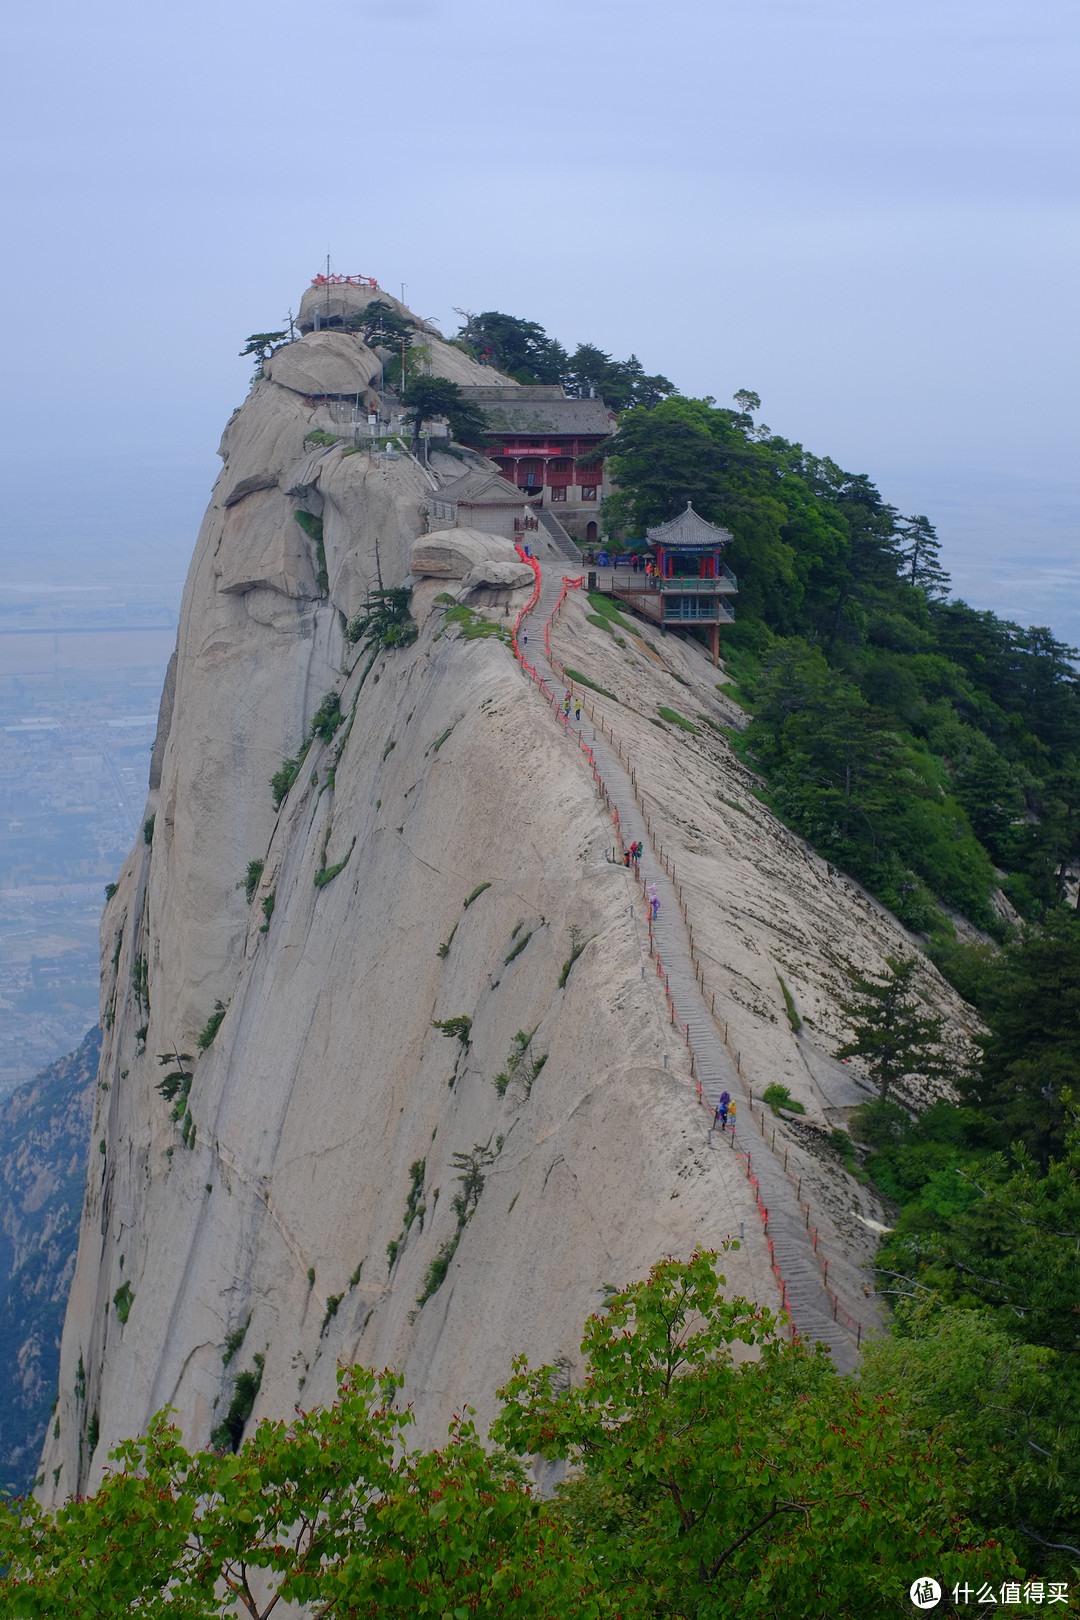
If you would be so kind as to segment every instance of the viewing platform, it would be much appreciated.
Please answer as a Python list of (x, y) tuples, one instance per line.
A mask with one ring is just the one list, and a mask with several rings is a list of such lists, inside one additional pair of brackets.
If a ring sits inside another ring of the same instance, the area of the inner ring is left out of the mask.
[(646, 531), (656, 562), (649, 558), (648, 571), (625, 565), (589, 570), (588, 586), (615, 597), (663, 629), (667, 627), (707, 626), (714, 665), (719, 659), (719, 626), (736, 622), (729, 599), (738, 594), (737, 578), (720, 559), (721, 548), (732, 541), (731, 533), (702, 519), (688, 502), (686, 510), (674, 519)]

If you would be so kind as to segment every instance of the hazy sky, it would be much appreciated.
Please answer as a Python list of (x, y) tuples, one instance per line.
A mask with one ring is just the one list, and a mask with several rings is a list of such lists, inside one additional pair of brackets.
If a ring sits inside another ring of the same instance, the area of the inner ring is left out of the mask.
[[(534, 317), (569, 346), (587, 339), (724, 403), (738, 387), (756, 388), (772, 428), (877, 479), (887, 500), (937, 519), (955, 581), (973, 601), (1080, 638), (1080, 476), (1076, 473), (1078, 6), (1071, 0), (549, 0), (541, 7), (508, 0), (344, 0), (319, 7), (288, 0), (191, 0), (169, 5), (57, 1), (8, 10), (3, 88), (7, 338), (0, 455), (7, 477), (5, 556), (20, 554), (27, 504), (47, 537), (54, 503), (78, 527), (80, 462), (97, 462), (92, 501), (147, 500), (147, 464), (175, 466), (154, 523), (190, 547), (224, 419), (246, 392), (249, 363), (236, 358), (248, 332), (278, 326), (329, 251), (336, 270), (372, 274), (419, 312), (452, 327), (454, 305)], [(86, 526), (88, 564), (104, 527), (100, 510)]]

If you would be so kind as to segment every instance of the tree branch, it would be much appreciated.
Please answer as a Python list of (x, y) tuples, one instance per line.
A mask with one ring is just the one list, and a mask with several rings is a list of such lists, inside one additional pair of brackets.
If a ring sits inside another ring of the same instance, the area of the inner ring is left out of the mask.
[(707, 1584), (715, 1578), (723, 1564), (748, 1540), (774, 1518), (785, 1512), (801, 1512), (808, 1518), (806, 1506), (800, 1503), (787, 1502), (778, 1504), (774, 1497), (772, 1510), (728, 1547), (706, 1571), (704, 1564), (699, 1565), (699, 1580), (701, 1584)]

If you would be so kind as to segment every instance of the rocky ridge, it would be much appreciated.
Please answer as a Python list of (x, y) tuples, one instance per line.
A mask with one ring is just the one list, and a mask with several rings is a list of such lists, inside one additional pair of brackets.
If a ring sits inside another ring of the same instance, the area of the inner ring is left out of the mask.
[[(91, 1135), (106, 1146), (92, 1163), (62, 1351), (57, 1422), (45, 1443), (45, 1497), (94, 1488), (110, 1446), (171, 1404), (191, 1444), (205, 1444), (231, 1408), (237, 1370), (260, 1369), (254, 1417), (332, 1398), (339, 1363), (397, 1365), (427, 1440), (467, 1401), (485, 1418), (516, 1350), (574, 1365), (582, 1321), (612, 1285), (644, 1272), (657, 1257), (746, 1233), (725, 1267), (732, 1287), (775, 1307), (780, 1297), (749, 1185), (738, 1156), (710, 1145), (684, 1045), (644, 953), (637, 886), (612, 855), (612, 823), (578, 748), (521, 675), (502, 631), (529, 596), (513, 575), (481, 592), (496, 634), (446, 608), (469, 590), (464, 577), (410, 575), (436, 476), (412, 460), (306, 441), (335, 423), (313, 396), (377, 371), (378, 360), (348, 333), (315, 332), (276, 355), (221, 440), (224, 465), (200, 532), (185, 591), (176, 661), (164, 694), (146, 820), (102, 921), (103, 1044)], [(849, 1073), (830, 1062), (843, 957), (869, 968), (910, 943), (896, 923), (793, 839), (756, 800), (717, 727), (730, 717), (710, 662), (696, 644), (599, 630), (574, 604), (553, 632), (565, 659), (617, 695), (618, 723), (692, 892), (699, 928), (748, 1072), (783, 1079), (823, 1126), (859, 1097)], [(411, 579), (418, 640), (371, 658), (344, 634), (374, 588)], [(875, 1209), (837, 1163), (820, 1162), (821, 1202), (836, 1205), (830, 1237), (859, 1289)], [(928, 967), (927, 991), (963, 1033), (964, 1008)], [(798, 1000), (809, 1034), (798, 1040), (784, 1016), (778, 970)], [(431, 337), (431, 365), (468, 376), (468, 358)], [(293, 781), (276, 809), (269, 778), (299, 756)], [(687, 712), (698, 733), (653, 721), (668, 703)], [(541, 568), (566, 566), (541, 535)], [(336, 693), (344, 721), (335, 728), (322, 700)], [(171, 1099), (157, 1087), (178, 1073)]]

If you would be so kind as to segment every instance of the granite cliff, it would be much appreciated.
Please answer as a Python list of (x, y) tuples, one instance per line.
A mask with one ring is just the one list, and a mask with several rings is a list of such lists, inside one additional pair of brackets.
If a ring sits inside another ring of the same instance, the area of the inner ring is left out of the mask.
[[(45, 1443), (42, 1494), (52, 1501), (95, 1486), (111, 1446), (170, 1404), (191, 1444), (240, 1433), (246, 1419), (332, 1398), (339, 1363), (399, 1366), (427, 1439), (466, 1401), (486, 1416), (515, 1351), (574, 1364), (582, 1321), (612, 1285), (644, 1272), (657, 1257), (745, 1233), (725, 1268), (732, 1287), (778, 1307), (782, 1294), (753, 1183), (737, 1150), (709, 1141), (690, 1044), (650, 954), (639, 887), (614, 853), (619, 783), (600, 793), (587, 757), (516, 662), (505, 631), (531, 597), (532, 575), (493, 537), (423, 536), (432, 489), (462, 467), (324, 442), (341, 429), (323, 395), (373, 395), (380, 359), (347, 331), (315, 330), (276, 354), (223, 434), (221, 471), (195, 547), (154, 750), (145, 825), (102, 920), (102, 1047), (90, 1140), (95, 1141), (61, 1355), (57, 1419)], [(829, 1130), (862, 1095), (855, 1076), (834, 1062), (845, 960), (870, 969), (913, 944), (888, 914), (814, 856), (760, 805), (720, 729), (737, 718), (703, 649), (691, 641), (611, 634), (573, 593), (552, 630), (552, 659), (587, 671), (598, 689), (581, 738), (633, 757), (633, 774), (695, 930), (694, 962), (715, 996), (715, 1031), (752, 1087), (780, 1078), (807, 1109), (804, 1122), (761, 1118), (745, 1104), (740, 1125), (808, 1197), (848, 1315), (872, 1320), (865, 1267), (880, 1211), (828, 1150)], [(346, 634), (375, 588), (411, 584), (416, 641), (370, 653)], [(543, 583), (529, 653), (568, 561), (540, 532), (537, 548)], [(962, 1041), (967, 1010), (927, 965), (922, 988)], [(429, 332), (429, 365), (463, 383), (480, 369)], [(237, 1371), (254, 1373), (255, 1403), (237, 1401)], [(664, 723), (659, 709), (677, 703), (691, 727)], [(817, 1285), (809, 1237), (805, 1287)], [(664, 924), (683, 929), (672, 900)]]

